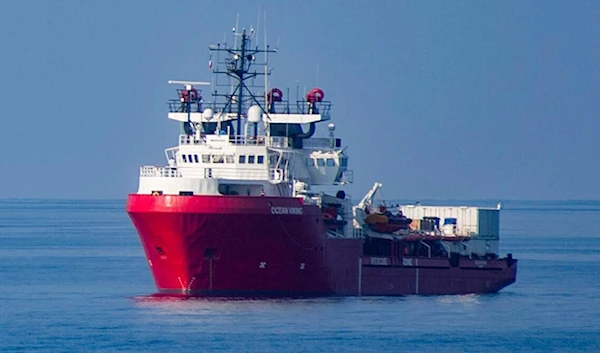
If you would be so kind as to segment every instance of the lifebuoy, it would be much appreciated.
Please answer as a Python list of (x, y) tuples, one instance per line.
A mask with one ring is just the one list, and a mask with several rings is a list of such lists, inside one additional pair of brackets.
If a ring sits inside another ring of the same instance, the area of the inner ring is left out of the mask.
[(277, 88), (274, 88), (270, 90), (267, 96), (268, 103), (279, 102), (283, 101), (282, 100), (283, 94), (281, 90)]
[(320, 102), (323, 100), (324, 96), (324, 91), (319, 88), (313, 88), (307, 95), (306, 97), (307, 101), (311, 103)]
[(193, 88), (190, 90), (184, 89), (181, 94), (181, 98), (182, 102), (191, 102), (198, 101), (198, 91), (194, 88)]

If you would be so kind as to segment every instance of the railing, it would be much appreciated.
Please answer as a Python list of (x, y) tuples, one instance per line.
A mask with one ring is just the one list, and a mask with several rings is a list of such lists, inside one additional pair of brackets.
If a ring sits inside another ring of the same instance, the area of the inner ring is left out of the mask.
[(268, 171), (264, 169), (236, 168), (226, 168), (213, 167), (209, 168), (190, 168), (190, 170), (186, 170), (186, 176), (189, 175), (195, 177), (240, 180), (266, 180), (269, 176)]
[(196, 136), (192, 135), (180, 134), (179, 137), (179, 145), (195, 145), (204, 144), (206, 143), (204, 138), (200, 140), (196, 140)]
[(363, 229), (361, 228), (352, 228), (353, 232), (352, 237), (356, 239), (361, 239), (365, 238), (365, 233)]
[[(268, 113), (275, 114), (320, 114), (324, 117), (329, 118), (332, 105), (330, 101), (315, 102), (311, 104), (305, 100), (299, 100), (295, 101), (289, 100), (283, 100), (279, 102), (273, 102), (270, 104), (266, 104), (263, 94), (257, 94), (256, 97), (259, 103), (268, 110)], [(202, 106), (202, 101), (198, 99), (190, 102), (191, 112), (202, 112), (205, 108), (210, 108), (217, 114), (222, 113), (227, 114), (236, 113), (237, 104), (233, 105), (230, 103), (221, 102)], [(184, 103), (179, 99), (171, 99), (167, 102), (170, 112), (187, 112), (188, 103)], [(246, 106), (241, 110), (246, 111), (250, 107)], [(181, 90), (179, 94), (181, 97)]]
[(341, 175), (340, 178), (340, 182), (344, 184), (347, 183), (354, 183), (353, 170), (344, 170)]
[[(169, 108), (169, 112), (173, 113), (178, 112), (187, 112), (188, 110), (188, 103), (181, 102), (179, 99), (172, 99), (167, 102)], [(202, 112), (202, 105), (201, 101), (197, 100), (199, 101), (193, 101), (189, 103), (190, 111), (193, 112), (198, 112), (198, 113)]]
[(229, 138), (229, 142), (236, 145), (243, 145), (264, 146), (266, 143), (266, 137), (264, 136), (250, 136), (238, 135), (234, 135)]
[(270, 168), (269, 171), (269, 179), (272, 181), (288, 181), (288, 179), (287, 174), (286, 174), (284, 169), (276, 168)]
[[(284, 100), (280, 102), (274, 102), (269, 105), (269, 113), (276, 114), (274, 113), (291, 114), (311, 114), (311, 108), (309, 103), (305, 100), (297, 100), (294, 105), (290, 100)], [(312, 113), (319, 114), (328, 119), (330, 115), (331, 105), (331, 101), (314, 102), (312, 108)]]
[(289, 138), (280, 136), (271, 136), (269, 137), (260, 135), (255, 137), (256, 136), (250, 136), (238, 135), (236, 136), (230, 136), (229, 142), (236, 145), (246, 145), (265, 146), (278, 148), (282, 148), (289, 147)]
[[(190, 168), (185, 170), (185, 176), (207, 178), (227, 179), (250, 180), (269, 180), (275, 182), (281, 182), (290, 180), (284, 169), (276, 168), (271, 168), (267, 171), (266, 169), (234, 168), (228, 168), (212, 167), (210, 168)], [(183, 176), (177, 167), (147, 166), (142, 166), (140, 169), (140, 177), (179, 178)]]
[[(251, 136), (238, 135), (228, 137), (228, 142), (235, 145), (250, 146), (265, 146), (276, 148), (284, 148), (289, 147), (289, 138), (277, 136), (270, 137), (262, 136)], [(207, 135), (202, 135), (199, 140), (196, 135), (179, 134), (179, 145), (205, 145), (210, 138), (207, 138)]]
[(289, 147), (289, 138), (285, 137), (277, 136), (273, 136), (269, 138), (269, 145), (267, 146), (274, 148), (285, 148)]
[(173, 178), (177, 178), (182, 177), (177, 168), (173, 167), (149, 166), (142, 166), (140, 169), (140, 177), (156, 177)]

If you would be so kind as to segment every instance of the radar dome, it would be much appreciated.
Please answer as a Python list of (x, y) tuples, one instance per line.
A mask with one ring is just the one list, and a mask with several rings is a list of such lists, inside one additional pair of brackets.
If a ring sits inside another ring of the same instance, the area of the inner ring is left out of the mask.
[(213, 110), (209, 108), (205, 109), (204, 110), (202, 113), (202, 117), (207, 120), (211, 120), (213, 116)]
[(257, 123), (261, 121), (261, 115), (262, 111), (261, 107), (257, 105), (254, 105), (249, 108), (248, 113), (248, 122), (255, 123)]

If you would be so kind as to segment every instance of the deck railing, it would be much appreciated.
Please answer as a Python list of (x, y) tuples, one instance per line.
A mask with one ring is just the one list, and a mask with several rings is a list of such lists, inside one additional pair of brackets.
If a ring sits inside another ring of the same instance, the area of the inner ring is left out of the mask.
[[(255, 168), (190, 168), (183, 171), (186, 177), (227, 179), (240, 180), (269, 180), (273, 182), (279, 182), (288, 181), (289, 177), (285, 170), (280, 168), (259, 169)], [(169, 178), (178, 178), (182, 177), (181, 170), (175, 167), (164, 166), (142, 166), (140, 169), (140, 177)]]
[[(235, 136), (230, 136), (227, 140), (228, 143), (239, 146), (265, 146), (277, 148), (282, 148), (289, 147), (289, 138), (280, 136), (274, 136), (270, 137), (262, 136), (249, 136), (237, 135)], [(207, 135), (202, 135), (199, 139), (196, 135), (179, 134), (179, 145), (207, 145)]]
[(163, 166), (142, 166), (140, 169), (140, 177), (156, 177), (173, 178), (177, 178), (182, 177), (177, 168), (173, 167)]
[(186, 171), (186, 175), (189, 174), (193, 177), (211, 178), (220, 179), (243, 180), (266, 180), (269, 175), (266, 169), (235, 168), (197, 168), (196, 170), (192, 170)]

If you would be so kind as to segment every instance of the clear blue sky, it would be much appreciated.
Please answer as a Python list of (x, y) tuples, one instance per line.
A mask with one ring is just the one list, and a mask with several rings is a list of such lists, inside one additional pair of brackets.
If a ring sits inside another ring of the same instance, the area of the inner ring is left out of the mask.
[(269, 39), (274, 46), (279, 40), (280, 53), (274, 57), (272, 83), (280, 87), (321, 87), (333, 102), (333, 119), (348, 150), (356, 182), (348, 191), (357, 199), (377, 180), (385, 184), (385, 197), (409, 199), (485, 198), (496, 199), (600, 199), (600, 141), (600, 1), (134, 1), (1, 1), (0, 6), (0, 147), (4, 155), (0, 163), (0, 197), (47, 198), (124, 198), (136, 189), (140, 164), (164, 164), (164, 149), (176, 144), (179, 125), (166, 119), (166, 100), (174, 96), (167, 79), (209, 80), (207, 45), (223, 40), (240, 13), (240, 27), (255, 26), (260, 13), (267, 11)]

